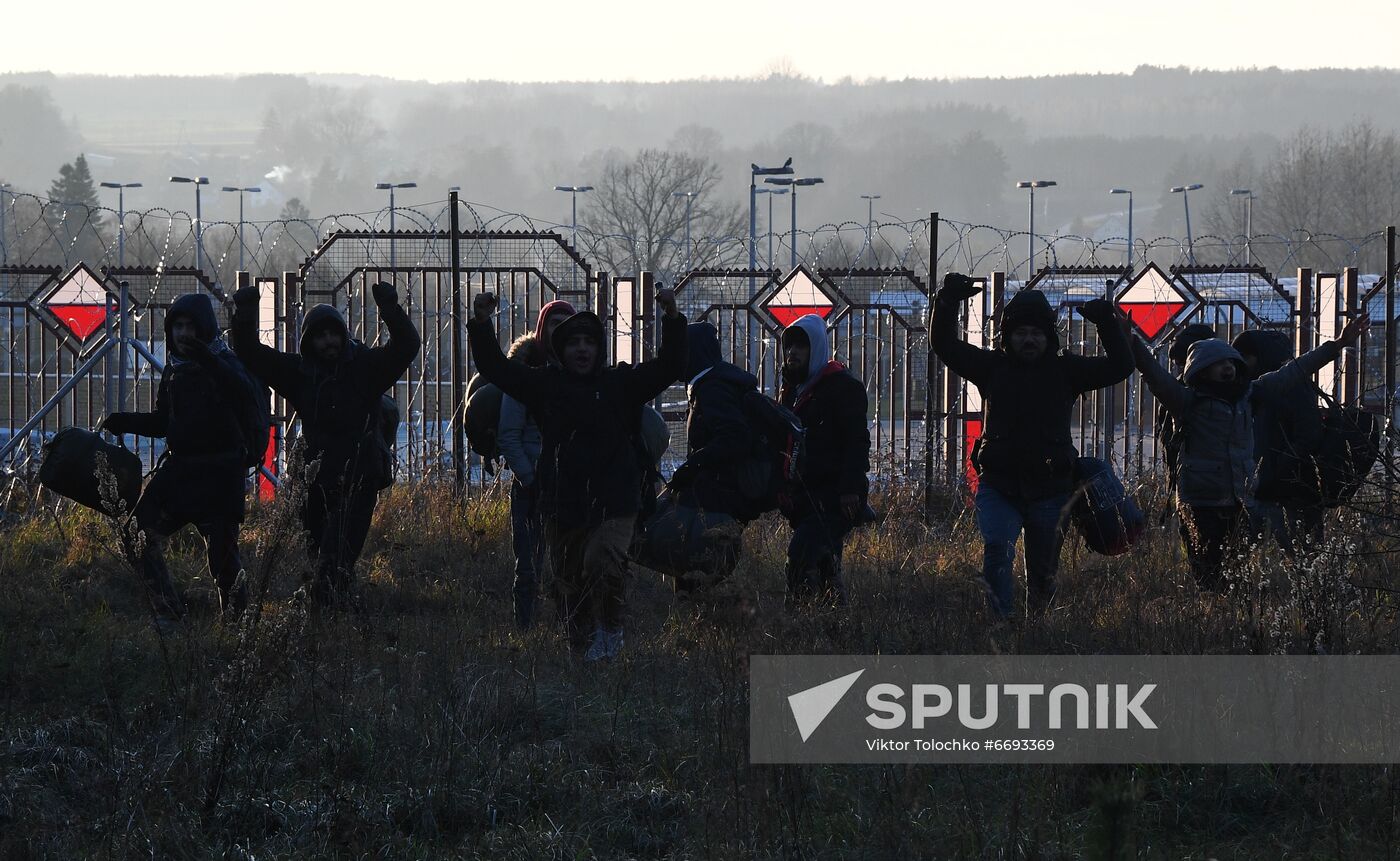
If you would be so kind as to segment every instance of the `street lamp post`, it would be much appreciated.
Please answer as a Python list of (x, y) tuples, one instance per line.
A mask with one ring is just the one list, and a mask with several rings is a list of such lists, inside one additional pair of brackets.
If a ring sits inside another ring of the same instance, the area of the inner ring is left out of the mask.
[(1230, 191), (1231, 196), (1245, 196), (1245, 265), (1252, 265), (1252, 204), (1256, 197), (1250, 188), (1235, 188)]
[[(750, 209), (750, 221), (749, 268), (750, 272), (749, 285), (751, 296), (755, 290), (755, 279), (753, 273), (757, 267), (756, 248), (756, 197), (757, 193), (756, 176), (791, 176), (794, 172), (792, 165), (793, 158), (789, 156), (781, 167), (762, 167), (751, 162)], [(770, 251), (770, 269), (772, 255)]]
[(1114, 188), (1110, 190), (1110, 194), (1128, 194), (1127, 256), (1126, 264), (1129, 271), (1129, 275), (1131, 275), (1133, 262), (1133, 194), (1132, 190), (1121, 188)]
[[(555, 185), (554, 190), (571, 194), (571, 245), (577, 250), (577, 194), (586, 193), (592, 191), (594, 187), (589, 185), (570, 186), (562, 185)], [(572, 284), (572, 289), (577, 290), (577, 266), (573, 267)]]
[(1016, 188), (1029, 190), (1029, 209), (1027, 282), (1034, 273), (1034, 201), (1036, 189), (1057, 186), (1057, 181), (1041, 180), (1018, 181)]
[(200, 187), (209, 184), (209, 178), (204, 176), (196, 177), (172, 176), (168, 180), (173, 183), (189, 183), (195, 185), (195, 196), (196, 210), (195, 215), (196, 269), (202, 272), (203, 268), (202, 227), (202, 216)]
[(245, 271), (244, 215), (244, 193), (260, 193), (260, 187), (242, 187), (222, 186), (221, 191), (238, 193), (239, 197), (238, 238), (240, 248), (239, 265), (239, 271)]
[(124, 237), (125, 233), (124, 216), (124, 189), (129, 188), (140, 188), (143, 184), (139, 182), (125, 183), (107, 182), (100, 182), (100, 187), (118, 189), (119, 201), (119, 224), (118, 228), (119, 259), (118, 263), (119, 267), (124, 267)]
[(777, 178), (765, 178), (766, 183), (789, 187), (791, 191), (791, 234), (790, 269), (795, 270), (798, 264), (797, 243), (797, 187), (812, 186), (823, 183), (824, 179), (820, 177), (792, 178), (783, 177)]
[[(861, 199), (867, 200), (868, 206), (867, 229), (867, 239), (866, 246), (871, 251), (872, 257), (874, 257), (873, 240), (873, 204), (874, 200), (881, 199), (882, 195), (876, 194), (871, 195), (860, 195)], [(875, 264), (878, 265), (878, 259)]]
[(688, 275), (692, 271), (691, 248), (691, 211), (693, 197), (699, 192), (672, 192), (672, 198), (684, 197), (686, 201), (685, 232), (686, 258), (686, 271)]
[(771, 271), (774, 267), (773, 241), (774, 237), (773, 224), (773, 196), (790, 194), (788, 188), (758, 188), (755, 193), (768, 195), (767, 250), (767, 268)]
[(389, 223), (390, 241), (389, 245), (390, 255), (390, 270), (396, 269), (396, 239), (395, 230), (396, 226), (395, 219), (396, 208), (395, 201), (395, 189), (417, 188), (416, 182), (409, 181), (396, 183), (386, 182), (380, 182), (375, 185), (376, 190), (387, 190), (389, 194)]
[(1186, 224), (1189, 266), (1196, 266), (1189, 210), (1189, 191), (1198, 190), (1204, 187), (1200, 182), (1187, 185), (1172, 187), (1169, 193), (1181, 193), (1183, 197)]

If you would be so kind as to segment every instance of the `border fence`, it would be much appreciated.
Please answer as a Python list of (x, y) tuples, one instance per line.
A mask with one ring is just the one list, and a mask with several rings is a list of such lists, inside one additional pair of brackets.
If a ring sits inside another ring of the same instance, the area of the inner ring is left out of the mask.
[[(746, 268), (749, 237), (697, 237), (657, 271), (613, 273), (599, 268), (603, 245), (629, 238), (574, 231), (459, 200), (311, 220), (201, 224), (182, 212), (70, 209), (29, 196), (0, 191), (4, 266), (0, 266), (0, 465), (11, 478), (31, 476), (41, 442), (67, 424), (93, 425), (114, 409), (151, 409), (164, 356), (163, 317), (175, 295), (202, 290), (224, 304), (237, 286), (256, 282), (262, 291), (261, 337), (280, 349), (296, 349), (303, 312), (323, 301), (343, 310), (356, 338), (373, 343), (380, 333), (368, 286), (380, 280), (394, 281), (424, 341), (423, 351), (394, 392), (403, 415), (397, 452), (407, 479), (453, 481), (469, 493), (494, 480), (465, 446), (458, 416), (473, 369), (463, 331), (473, 296), (485, 290), (501, 295), (501, 340), (528, 332), (541, 305), (558, 297), (597, 311), (610, 329), (609, 353), (614, 361), (638, 361), (653, 354), (658, 328), (651, 297), (657, 282), (673, 285), (686, 315), (716, 324), (727, 358), (754, 371), (765, 391), (777, 394), (777, 334), (801, 312), (825, 317), (836, 355), (868, 386), (875, 479), (922, 483), (928, 497), (963, 485), (982, 416), (978, 392), (943, 368), (930, 350), (928, 320), (934, 283), (945, 271), (967, 271), (987, 287), (959, 321), (967, 340), (987, 347), (997, 344), (999, 308), (1018, 289), (1040, 289), (1060, 312), (1063, 344), (1090, 355), (1098, 350), (1096, 333), (1078, 314), (1085, 301), (1106, 296), (1126, 308), (1156, 347), (1189, 322), (1208, 322), (1225, 338), (1251, 327), (1287, 330), (1301, 352), (1336, 334), (1353, 315), (1368, 310), (1374, 325), (1358, 350), (1318, 377), (1327, 396), (1387, 417), (1395, 413), (1395, 231), (1389, 228), (1361, 238), (1320, 235), (1127, 239), (1041, 235), (941, 218), (824, 225), (807, 232), (759, 235), (759, 269)], [(1132, 481), (1154, 472), (1162, 454), (1152, 431), (1152, 397), (1136, 374), (1125, 383), (1082, 398), (1074, 418), (1080, 451), (1113, 459)], [(656, 403), (672, 425), (673, 457), (682, 456), (685, 388), (677, 384)], [(291, 413), (278, 402), (268, 473), (280, 471)], [(139, 453), (152, 463), (162, 443), (141, 439)], [(1393, 493), (1388, 443), (1384, 490)], [(796, 241), (798, 266), (774, 267), (792, 258)]]

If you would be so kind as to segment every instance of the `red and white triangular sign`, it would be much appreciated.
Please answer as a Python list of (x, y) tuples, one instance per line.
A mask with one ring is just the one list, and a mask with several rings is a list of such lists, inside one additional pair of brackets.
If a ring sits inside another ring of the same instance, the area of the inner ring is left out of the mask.
[(788, 327), (799, 318), (808, 314), (815, 314), (825, 320), (835, 310), (835, 301), (803, 267), (799, 266), (788, 274), (779, 288), (761, 305), (781, 327)]
[(1115, 303), (1132, 321), (1149, 343), (1157, 343), (1195, 310), (1200, 301), (1194, 292), (1174, 278), (1166, 275), (1155, 263), (1151, 263), (1136, 275), (1116, 294)]
[(45, 308), (81, 342), (85, 342), (100, 329), (106, 320), (111, 302), (111, 296), (100, 279), (84, 264), (77, 264), (42, 302)]

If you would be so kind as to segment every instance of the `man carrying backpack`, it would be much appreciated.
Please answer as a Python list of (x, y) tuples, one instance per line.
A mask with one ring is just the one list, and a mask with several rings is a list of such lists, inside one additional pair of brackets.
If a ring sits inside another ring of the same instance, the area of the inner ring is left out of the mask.
[(184, 608), (164, 559), (163, 546), (170, 535), (187, 524), (195, 524), (207, 544), (209, 569), (216, 582), (221, 610), (226, 616), (240, 614), (247, 602), (246, 583), (239, 582), (241, 563), (237, 543), (239, 526), (245, 514), (245, 480), (249, 463), (261, 451), (254, 416), (265, 415), (255, 401), (265, 395), (219, 335), (214, 305), (207, 294), (186, 294), (174, 300), (164, 320), (167, 355), (152, 412), (116, 412), (105, 418), (100, 427), (112, 433), (164, 438), (167, 448), (133, 512), (140, 535), (125, 536), (125, 550), (133, 565), (140, 568), (150, 588), (157, 624), (163, 631), (181, 618)]
[(482, 376), (525, 405), (537, 419), (543, 442), (536, 474), (554, 572), (554, 586), (571, 648), (589, 662), (613, 658), (623, 649), (627, 556), (641, 499), (643, 467), (638, 437), (642, 407), (662, 393), (683, 374), (686, 354), (686, 318), (678, 312), (673, 291), (661, 289), (655, 300), (664, 313), (658, 357), (635, 365), (606, 366), (604, 326), (596, 314), (584, 310), (557, 326), (551, 340), (559, 367), (532, 368), (505, 358), (490, 319), (498, 303), (494, 293), (480, 293), (473, 301), (473, 319), (467, 326), (472, 355)]
[[(1172, 371), (1181, 380), (1189, 348), (1198, 341), (1216, 338), (1215, 330), (1207, 324), (1196, 323), (1185, 326), (1172, 337), (1168, 350), (1168, 356)], [(1169, 477), (1175, 474), (1177, 458), (1180, 446), (1177, 426), (1170, 413), (1159, 401), (1156, 405), (1154, 421), (1154, 430), (1167, 467)]]
[(840, 363), (832, 359), (828, 333), (823, 319), (810, 313), (795, 321), (781, 333), (782, 382), (779, 402), (796, 413), (806, 431), (806, 455), (795, 486), (781, 508), (793, 529), (787, 555), (787, 599), (790, 607), (814, 597), (843, 606), (847, 598), (841, 567), (845, 536), (865, 517), (868, 482), (870, 440), (865, 386)]
[(253, 285), (236, 292), (232, 345), (240, 358), (259, 379), (289, 401), (302, 424), (306, 467), (313, 472), (302, 513), (314, 567), (312, 595), (319, 604), (331, 604), (347, 598), (380, 490), (389, 486), (393, 477), (393, 447), (384, 439), (385, 395), (410, 366), (421, 346), (420, 336), (399, 301), (396, 286), (381, 281), (372, 287), (373, 299), (390, 336), (386, 344), (372, 348), (352, 339), (342, 314), (331, 305), (321, 304), (306, 312), (298, 353), (281, 352), (260, 343), (257, 328), (259, 292)]
[[(1319, 545), (1323, 537), (1323, 509), (1314, 459), (1322, 445), (1324, 430), (1323, 414), (1317, 403), (1318, 390), (1310, 376), (1292, 380), (1286, 387), (1262, 388), (1253, 400), (1254, 452), (1257, 465), (1254, 482), (1254, 507), (1251, 513), (1257, 530), (1271, 535), (1289, 555), (1305, 554)], [(1294, 356), (1291, 336), (1279, 330), (1245, 330), (1231, 342), (1246, 364), (1245, 380), (1252, 382), (1285, 366)]]
[(1082, 394), (1119, 383), (1132, 373), (1132, 360), (1116, 308), (1099, 298), (1083, 304), (1079, 314), (1096, 326), (1105, 356), (1087, 357), (1060, 351), (1056, 313), (1040, 290), (1021, 290), (1001, 309), (1000, 349), (990, 350), (970, 345), (958, 337), (958, 315), (962, 304), (981, 290), (967, 275), (948, 273), (934, 303), (932, 340), (935, 352), (951, 371), (977, 386), (983, 398), (983, 431), (971, 457), (979, 478), (976, 500), (977, 520), (984, 542), (983, 575), (992, 612), (1003, 620), (1013, 615), (1015, 607), (1013, 568), (1017, 541), (1024, 530), (1028, 605), (1034, 612), (1046, 609), (1054, 598), (1060, 552), (1065, 534), (1067, 508), (1074, 485), (1077, 454), (1071, 435), (1072, 406)]
[[(763, 512), (766, 482), (762, 482), (768, 464), (763, 460), (762, 442), (745, 412), (745, 398), (757, 396), (757, 377), (722, 359), (716, 327), (708, 321), (690, 324), (687, 330), (688, 359), (684, 378), (688, 380), (687, 459), (675, 470), (668, 485), (680, 501), (707, 515), (715, 513), (732, 518), (716, 539), (737, 543), (744, 524)], [(685, 595), (702, 586), (711, 585), (724, 575), (711, 571), (696, 571), (677, 577), (675, 587), (678, 595)]]

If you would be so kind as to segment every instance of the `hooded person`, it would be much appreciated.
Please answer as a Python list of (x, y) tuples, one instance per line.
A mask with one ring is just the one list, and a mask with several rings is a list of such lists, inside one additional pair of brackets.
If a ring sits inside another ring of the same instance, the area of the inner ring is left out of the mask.
[[(1196, 323), (1185, 326), (1172, 337), (1168, 350), (1168, 356), (1173, 372), (1177, 373), (1179, 378), (1186, 361), (1187, 355), (1192, 345), (1199, 341), (1217, 338), (1215, 330), (1207, 324)], [(1154, 419), (1154, 431), (1164, 456), (1169, 476), (1175, 475), (1177, 455), (1180, 441), (1177, 437), (1177, 428), (1169, 413), (1162, 404), (1157, 403)]]
[(161, 373), (153, 412), (116, 412), (105, 418), (100, 427), (112, 433), (165, 438), (166, 450), (133, 512), (140, 538), (123, 530), (124, 550), (149, 585), (158, 626), (165, 627), (182, 617), (184, 608), (164, 559), (163, 546), (169, 536), (185, 525), (195, 524), (207, 544), (209, 567), (217, 586), (221, 610), (227, 614), (241, 612), (247, 600), (246, 584), (240, 581), (241, 563), (237, 543), (239, 526), (245, 514), (245, 483), (249, 448), (259, 442), (246, 439), (245, 419), (257, 398), (264, 396), (235, 354), (220, 337), (213, 302), (206, 294), (185, 294), (173, 301), (164, 320), (167, 363)]
[(1089, 301), (1080, 308), (1081, 317), (1095, 325), (1104, 356), (1087, 357), (1060, 351), (1056, 313), (1040, 290), (1021, 290), (1001, 308), (998, 349), (984, 349), (961, 340), (957, 327), (962, 304), (981, 290), (970, 277), (950, 272), (933, 304), (933, 349), (951, 372), (976, 385), (983, 401), (983, 429), (971, 456), (978, 478), (976, 505), (978, 523), (984, 542), (983, 575), (992, 612), (1001, 619), (1015, 615), (1013, 568), (1017, 540), (1024, 531), (1028, 605), (1035, 611), (1046, 609), (1054, 597), (1060, 552), (1064, 539), (1078, 453), (1070, 435), (1074, 404), (1085, 393), (1119, 383), (1132, 373), (1131, 357), (1116, 309), (1104, 299)]
[[(536, 468), (542, 445), (541, 433), (537, 422), (521, 401), (503, 394), (497, 431), (497, 447), (513, 474), (511, 489), (512, 536), (515, 561), (512, 593), (514, 618), (517, 629), (525, 630), (533, 625), (538, 591), (538, 581), (545, 545), (540, 536), (540, 516)], [(534, 368), (557, 364), (551, 342), (554, 331), (562, 322), (576, 313), (574, 307), (565, 300), (553, 300), (540, 308), (534, 331), (522, 336), (512, 343), (508, 358)]]
[(780, 508), (793, 529), (787, 553), (787, 597), (790, 607), (814, 597), (843, 605), (848, 597), (841, 569), (845, 536), (860, 522), (867, 503), (870, 442), (865, 385), (833, 358), (827, 328), (821, 317), (811, 314), (799, 318), (783, 330), (780, 341), (781, 385), (779, 401), (800, 418), (806, 433), (806, 453), (795, 488)]
[(313, 563), (312, 596), (321, 605), (348, 599), (355, 565), (361, 553), (380, 491), (393, 481), (393, 452), (383, 437), (384, 397), (409, 367), (422, 346), (419, 334), (399, 301), (395, 286), (381, 281), (372, 287), (373, 300), (389, 336), (386, 344), (370, 347), (352, 338), (342, 313), (332, 305), (320, 304), (305, 313), (298, 352), (282, 352), (261, 343), (257, 329), (259, 293), (257, 287), (244, 287), (234, 295), (233, 348), (251, 372), (289, 402), (301, 424), (304, 443), (303, 457), (310, 479), (301, 515), (309, 538), (309, 554)]
[(1343, 347), (1356, 342), (1369, 320), (1364, 314), (1350, 322), (1339, 337), (1274, 370), (1250, 379), (1245, 357), (1231, 345), (1217, 338), (1198, 341), (1189, 348), (1180, 380), (1155, 361), (1146, 343), (1135, 337), (1132, 344), (1134, 360), (1151, 392), (1170, 413), (1182, 436), (1173, 483), (1177, 507), (1192, 573), (1203, 591), (1225, 591), (1224, 564), (1231, 546), (1248, 531), (1248, 520), (1257, 481), (1256, 438), (1254, 404), (1275, 402), (1306, 384), (1318, 370), (1337, 359)]
[(615, 657), (624, 645), (626, 560), (641, 499), (644, 456), (638, 438), (642, 406), (659, 396), (683, 374), (686, 354), (686, 319), (677, 310), (673, 292), (660, 289), (656, 301), (665, 313), (658, 357), (635, 365), (605, 365), (605, 332), (599, 316), (587, 310), (570, 316), (555, 328), (550, 344), (559, 364), (536, 368), (509, 361), (501, 350), (490, 318), (498, 302), (491, 292), (476, 296), (468, 332), (472, 355), (481, 374), (505, 394), (523, 403), (541, 429), (541, 451), (535, 475), (553, 570), (554, 590), (571, 648), (589, 662)]
[[(1253, 516), (1256, 528), (1266, 529), (1289, 554), (1308, 551), (1322, 541), (1324, 516), (1314, 458), (1322, 446), (1324, 423), (1313, 380), (1309, 377), (1282, 391), (1263, 389), (1252, 399), (1256, 466)], [(1245, 362), (1246, 378), (1252, 381), (1281, 368), (1294, 357), (1292, 338), (1284, 331), (1257, 329), (1243, 331), (1231, 343)]]
[(684, 377), (687, 381), (687, 458), (675, 471), (670, 482), (672, 488), (693, 496), (700, 509), (724, 513), (745, 523), (761, 512), (755, 510), (757, 502), (745, 494), (743, 487), (744, 472), (752, 467), (756, 442), (744, 412), (743, 400), (746, 394), (757, 390), (758, 380), (754, 375), (722, 359), (717, 329), (708, 321), (690, 324), (687, 330), (688, 357)]

